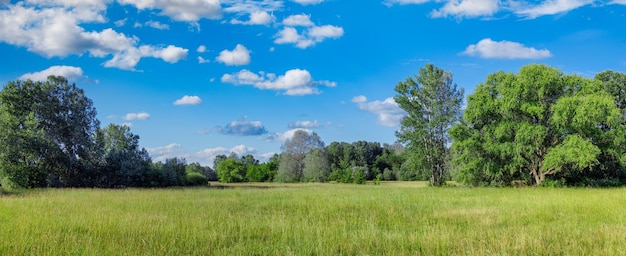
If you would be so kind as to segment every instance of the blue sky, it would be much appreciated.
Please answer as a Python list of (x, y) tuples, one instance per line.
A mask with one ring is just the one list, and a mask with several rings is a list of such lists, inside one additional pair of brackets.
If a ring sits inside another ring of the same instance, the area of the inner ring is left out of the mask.
[(567, 72), (589, 77), (604, 70), (626, 72), (626, 0), (559, 0), (537, 1), (497, 0), (260, 0), (37, 0), (15, 1), (0, 0), (0, 80), (2, 84), (18, 79), (40, 80), (51, 74), (64, 75), (84, 89), (93, 101), (103, 126), (112, 123), (129, 125), (156, 162), (171, 157), (184, 157), (189, 161), (210, 165), (216, 154), (252, 154), (263, 161), (280, 150), (281, 144), (299, 128), (317, 132), (325, 142), (362, 140), (393, 143), (399, 120), (403, 114), (392, 99), (395, 84), (418, 72), (424, 64), (431, 63), (453, 73), (455, 82), (468, 94), (491, 73), (502, 70), (515, 73), (522, 65), (541, 62)]

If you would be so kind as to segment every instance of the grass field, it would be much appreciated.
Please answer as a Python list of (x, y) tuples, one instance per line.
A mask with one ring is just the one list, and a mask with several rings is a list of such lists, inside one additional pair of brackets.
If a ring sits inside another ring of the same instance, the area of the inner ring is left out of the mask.
[(80, 189), (51, 189), (0, 195), (0, 255), (459, 255), (626, 255), (626, 189), (472, 188), (430, 188), (421, 183), (384, 183), (380, 186), (333, 184), (254, 184), (250, 187), (174, 189), (134, 189), (114, 190)]

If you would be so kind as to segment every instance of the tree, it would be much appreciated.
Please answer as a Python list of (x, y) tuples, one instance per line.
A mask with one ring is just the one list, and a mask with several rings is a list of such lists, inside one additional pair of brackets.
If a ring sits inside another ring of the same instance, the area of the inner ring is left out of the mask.
[(303, 130), (299, 130), (294, 133), (293, 138), (286, 140), (282, 147), (283, 151), (280, 157), (278, 168), (277, 180), (281, 182), (298, 182), (302, 180), (304, 167), (304, 158), (309, 151), (313, 149), (323, 149), (324, 145), (317, 133), (313, 132), (309, 133)]
[(239, 160), (235, 158), (230, 157), (218, 163), (217, 170), (217, 174), (220, 182), (224, 183), (241, 182), (245, 182), (246, 169), (243, 163)]
[(96, 140), (103, 150), (104, 158), (101, 169), (104, 171), (95, 176), (93, 186), (102, 187), (113, 187), (117, 186), (136, 187), (147, 187), (151, 186), (147, 177), (148, 173), (152, 171), (150, 167), (151, 160), (146, 150), (139, 147), (139, 136), (132, 133), (128, 126), (110, 124), (106, 128), (100, 129), (96, 134)]
[(424, 158), (423, 162), (430, 171), (430, 181), (431, 185), (439, 186), (444, 184), (447, 170), (446, 163), (449, 156), (449, 147), (450, 139), (447, 132), (458, 120), (461, 114), (461, 106), (463, 98), (463, 89), (457, 89), (457, 85), (452, 83), (452, 74), (427, 63), (425, 67), (421, 68), (418, 75), (396, 85), (395, 90), (398, 94), (394, 98), (397, 104), (408, 113), (401, 121), (401, 126), (396, 135), (401, 142), (406, 143), (411, 153)]
[(309, 151), (306, 155), (304, 159), (303, 177), (303, 181), (308, 182), (323, 182), (327, 181), (330, 173), (330, 168), (325, 150), (316, 148)]
[(584, 170), (600, 172), (604, 168), (601, 156), (623, 163), (625, 134), (624, 119), (611, 96), (602, 87), (601, 83), (574, 75), (566, 75), (556, 69), (543, 65), (529, 65), (521, 68), (517, 74), (498, 72), (489, 76), (486, 82), (479, 85), (473, 94), (468, 97), (468, 103), (461, 123), (455, 126), (450, 132), (453, 139), (454, 159), (458, 173), (457, 178), (462, 182), (474, 185), (509, 185), (514, 180), (525, 180), (532, 184), (539, 185), (549, 177), (568, 179), (575, 178)]
[[(46, 173), (48, 177), (47, 185), (81, 186), (86, 177), (91, 176), (89, 164), (95, 154), (89, 151), (94, 149), (94, 135), (100, 123), (96, 118), (96, 112), (91, 100), (86, 97), (83, 90), (70, 83), (63, 77), (50, 76), (46, 82), (21, 81), (9, 82), (0, 93), (0, 102), (5, 113), (15, 119), (14, 123), (31, 131), (42, 130), (45, 143), (28, 143), (20, 145), (7, 144), (8, 147), (20, 147), (24, 145), (38, 145), (43, 147), (36, 149), (32, 148), (25, 150), (9, 149), (9, 151), (31, 154), (31, 159), (36, 159), (37, 170)], [(23, 126), (28, 118), (31, 122), (29, 126)], [(33, 166), (32, 161), (28, 166)], [(22, 154), (19, 158), (25, 158)], [(35, 137), (41, 138), (40, 134)]]

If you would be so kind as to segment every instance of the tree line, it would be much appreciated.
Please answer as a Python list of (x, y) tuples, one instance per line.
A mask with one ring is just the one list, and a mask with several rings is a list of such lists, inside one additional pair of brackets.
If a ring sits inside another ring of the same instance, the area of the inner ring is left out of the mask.
[(395, 85), (395, 101), (406, 113), (396, 134), (398, 141), (393, 144), (361, 141), (324, 143), (315, 132), (297, 131), (268, 162), (261, 163), (251, 155), (219, 155), (214, 160), (213, 169), (175, 157), (154, 164), (146, 150), (139, 147), (139, 136), (132, 133), (129, 127), (111, 124), (101, 128), (91, 100), (85, 96), (84, 91), (62, 77), (52, 76), (46, 81), (10, 81), (0, 92), (0, 156), (0, 184), (3, 188), (22, 187), (155, 187), (200, 185), (212, 180), (223, 182), (321, 182), (364, 183), (371, 179), (375, 184), (383, 180), (428, 180), (431, 185), (440, 186), (451, 180), (470, 186), (502, 186), (525, 185), (560, 186), (618, 186), (626, 183), (626, 74), (610, 71), (599, 72), (593, 79), (565, 73), (553, 67), (535, 64), (524, 66), (516, 73), (498, 71), (490, 75), (465, 100), (463, 89), (454, 84), (452, 74), (429, 63), (415, 75)]
[(163, 162), (153, 163), (147, 151), (139, 146), (139, 136), (132, 133), (129, 127), (112, 124), (102, 128), (96, 117), (97, 113), (91, 100), (85, 96), (84, 91), (60, 76), (51, 76), (45, 81), (21, 81), (9, 82), (0, 92), (0, 170), (0, 184), (4, 189), (19, 188), (50, 187), (160, 187), (205, 184), (211, 172), (197, 164), (187, 164), (184, 159), (172, 158)]
[(431, 174), (430, 181), (432, 185), (442, 185), (449, 178), (470, 186), (501, 186), (524, 185), (561, 186), (616, 186), (626, 184), (626, 75), (618, 72), (606, 71), (596, 74), (593, 79), (563, 73), (558, 69), (544, 65), (533, 64), (522, 67), (517, 73), (497, 72), (488, 76), (486, 81), (478, 85), (473, 93), (467, 97), (467, 105), (462, 109), (463, 91), (456, 88), (450, 73), (428, 63), (416, 76), (398, 84), (395, 89), (398, 94), (395, 98), (400, 107), (407, 111), (397, 135), (399, 140), (405, 143), (412, 156), (417, 158), (423, 168), (429, 169)]

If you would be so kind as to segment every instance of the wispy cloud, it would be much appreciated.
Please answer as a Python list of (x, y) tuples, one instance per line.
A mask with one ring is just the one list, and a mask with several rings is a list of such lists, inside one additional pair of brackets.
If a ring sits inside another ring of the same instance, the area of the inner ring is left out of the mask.
[(145, 112), (140, 112), (138, 113), (129, 113), (125, 115), (124, 119), (129, 121), (136, 120), (145, 120), (149, 118), (150, 116), (151, 115)]

